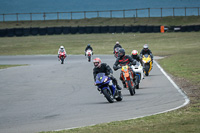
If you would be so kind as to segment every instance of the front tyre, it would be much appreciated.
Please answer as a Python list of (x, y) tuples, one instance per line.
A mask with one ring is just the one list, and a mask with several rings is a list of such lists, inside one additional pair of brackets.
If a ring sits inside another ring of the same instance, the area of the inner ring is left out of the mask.
[(128, 82), (128, 86), (130, 94), (133, 96), (135, 93), (135, 87), (131, 85), (131, 81), (129, 80), (130, 81), (126, 81)]
[(64, 57), (61, 57), (61, 64), (64, 64)]
[(91, 60), (91, 56), (88, 56), (88, 62), (92, 61)]
[(114, 101), (114, 99), (111, 93), (112, 92), (107, 89), (103, 89), (105, 90), (102, 90), (102, 92), (108, 101), (108, 102), (113, 103)]
[(121, 92), (118, 91), (117, 94), (118, 92), (118, 97), (115, 99), (118, 101), (122, 101), (123, 97), (121, 93)]
[(149, 76), (149, 68), (150, 68), (149, 64), (146, 64), (145, 67), (145, 75), (148, 76)]

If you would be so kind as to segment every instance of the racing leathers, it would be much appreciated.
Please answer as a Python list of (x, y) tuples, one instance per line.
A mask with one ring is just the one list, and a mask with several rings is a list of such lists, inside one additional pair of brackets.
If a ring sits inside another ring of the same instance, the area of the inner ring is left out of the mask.
[(85, 57), (86, 55), (87, 50), (89, 50), (89, 48), (92, 52), (92, 56), (93, 54), (93, 49), (90, 45), (86, 47), (85, 50)]
[(131, 55), (132, 58), (137, 61), (141, 63), (142, 67), (143, 65), (143, 61), (142, 63), (141, 55), (140, 57), (137, 53), (137, 55)]
[(152, 62), (153, 64), (153, 55), (150, 49), (145, 49), (147, 50), (143, 49), (142, 49), (140, 53), (141, 59), (143, 56), (143, 55), (147, 54), (151, 56)]
[(99, 73), (105, 73), (105, 75), (109, 77), (113, 82), (114, 85), (116, 85), (116, 88), (119, 90), (121, 90), (121, 87), (119, 86), (117, 81), (116, 78), (114, 78), (113, 74), (112, 76), (113, 72), (111, 68), (110, 67), (110, 66), (105, 63), (101, 63), (101, 66), (99, 67), (95, 67), (93, 70), (93, 74), (95, 82), (96, 80), (96, 75)]
[[(117, 58), (115, 64), (114, 62), (113, 68), (115, 71), (119, 69), (118, 65), (123, 66), (131, 64), (129, 65), (135, 65), (136, 64), (135, 60), (134, 60), (128, 55), (126, 55), (120, 58), (120, 57)], [(130, 66), (130, 71), (131, 71), (133, 78), (134, 83), (135, 81), (135, 73), (131, 68)], [(123, 80), (122, 75), (123, 77), (122, 71), (120, 75), (120, 80), (121, 80), (125, 88), (125, 82)]]

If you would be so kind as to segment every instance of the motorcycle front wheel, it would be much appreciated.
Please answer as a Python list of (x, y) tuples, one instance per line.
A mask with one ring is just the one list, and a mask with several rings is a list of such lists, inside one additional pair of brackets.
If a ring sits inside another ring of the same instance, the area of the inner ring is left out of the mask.
[(131, 85), (131, 81), (129, 80), (130, 81), (126, 81), (128, 82), (128, 86), (130, 94), (133, 96), (135, 93), (135, 87)]
[(102, 92), (108, 101), (108, 102), (113, 103), (114, 101), (114, 99), (111, 93), (108, 89), (104, 89), (103, 91), (102, 89)]

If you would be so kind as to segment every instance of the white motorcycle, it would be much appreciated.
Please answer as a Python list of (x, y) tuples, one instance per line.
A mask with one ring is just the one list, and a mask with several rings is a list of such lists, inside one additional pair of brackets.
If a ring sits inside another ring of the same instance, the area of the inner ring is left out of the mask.
[(93, 54), (91, 50), (89, 48), (86, 52), (86, 55), (88, 59), (88, 62), (92, 61), (91, 60), (91, 58)]
[(136, 65), (132, 65), (131, 67), (134, 72), (135, 72), (136, 76), (135, 75), (136, 81), (135, 79), (136, 85), (136, 89), (139, 89), (139, 84), (141, 80), (142, 82), (143, 77), (144, 79), (143, 67), (140, 62), (136, 61)]

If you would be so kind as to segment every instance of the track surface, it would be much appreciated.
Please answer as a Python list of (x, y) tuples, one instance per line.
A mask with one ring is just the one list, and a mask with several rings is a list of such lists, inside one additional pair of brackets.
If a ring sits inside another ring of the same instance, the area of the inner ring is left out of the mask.
[[(184, 97), (179, 93), (158, 68), (154, 63), (153, 69), (150, 73), (150, 75), (143, 80), (140, 85), (140, 89), (136, 90), (136, 94), (134, 96), (130, 96), (129, 91), (125, 89), (122, 90), (123, 97), (123, 101), (119, 102), (115, 102), (111, 104), (107, 102), (103, 95), (99, 94), (94, 85), (92, 72), (93, 64), (88, 62), (83, 55), (68, 56), (64, 65), (60, 64), (55, 55), (40, 56), (0, 56), (0, 64), (31, 64), (28, 66), (23, 66), (4, 69), (0, 70), (0, 133), (17, 133), (15, 132), (26, 133), (54, 130), (68, 128), (91, 125), (101, 123), (122, 120), (144, 116), (168, 110), (182, 105), (185, 101)], [(112, 55), (100, 55), (101, 60), (107, 63), (112, 67), (114, 63), (115, 59)], [(120, 70), (114, 72), (114, 76), (119, 79)]]

